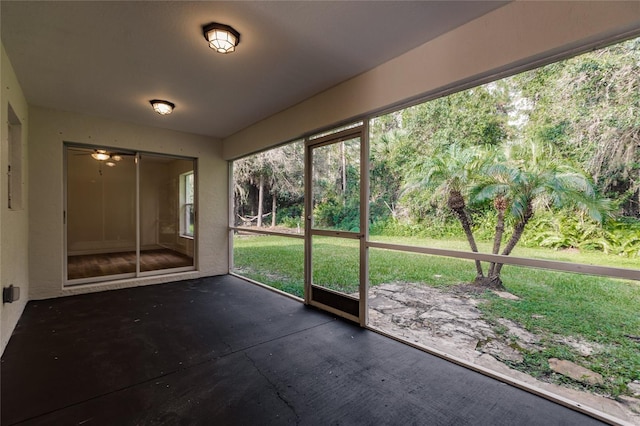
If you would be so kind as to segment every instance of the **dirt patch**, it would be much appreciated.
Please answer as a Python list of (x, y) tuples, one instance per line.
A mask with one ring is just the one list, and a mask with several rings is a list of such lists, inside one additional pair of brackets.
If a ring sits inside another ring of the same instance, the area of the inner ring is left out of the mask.
[[(417, 345), (436, 350), (505, 375), (580, 403), (634, 424), (640, 424), (640, 413), (638, 409), (638, 398), (623, 398), (621, 403), (605, 397), (540, 381), (526, 374), (508, 367), (505, 363), (522, 363), (524, 351), (535, 351), (543, 349), (540, 337), (526, 330), (513, 321), (501, 319), (497, 328), (484, 320), (482, 313), (477, 307), (481, 296), (487, 289), (470, 284), (462, 284), (448, 288), (435, 288), (415, 283), (389, 283), (371, 287), (369, 297), (369, 325), (382, 331)], [(600, 345), (573, 337), (557, 337), (563, 342), (581, 354), (588, 355), (603, 349)], [(512, 298), (509, 294), (498, 294), (499, 297)]]

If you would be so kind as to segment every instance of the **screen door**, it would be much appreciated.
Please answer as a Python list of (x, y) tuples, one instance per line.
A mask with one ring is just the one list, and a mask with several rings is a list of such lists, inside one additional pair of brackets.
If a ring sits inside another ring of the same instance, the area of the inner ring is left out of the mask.
[(363, 127), (359, 126), (316, 139), (307, 142), (306, 211), (307, 226), (306, 241), (306, 302), (362, 324), (365, 322), (363, 305), (366, 294), (366, 275), (365, 271), (366, 253), (364, 238), (366, 231), (366, 199), (362, 186), (362, 176), (366, 161), (363, 155)]

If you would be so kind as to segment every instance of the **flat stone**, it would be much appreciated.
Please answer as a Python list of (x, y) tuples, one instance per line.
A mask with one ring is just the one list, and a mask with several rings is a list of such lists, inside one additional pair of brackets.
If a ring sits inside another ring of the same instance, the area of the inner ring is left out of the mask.
[(581, 338), (576, 338), (569, 336), (565, 337), (561, 337), (556, 340), (571, 347), (578, 352), (581, 356), (590, 356), (596, 352), (600, 352), (604, 349), (603, 346), (597, 343), (587, 341)]
[(627, 384), (627, 386), (632, 393), (634, 397), (640, 397), (640, 382), (636, 380), (634, 380), (634, 381)]
[(422, 314), (417, 317), (422, 320), (431, 320), (434, 322), (447, 322), (456, 320), (459, 316), (454, 313), (448, 312), (444, 310), (438, 309), (432, 309)]
[(390, 307), (405, 307), (400, 303), (386, 297), (376, 297), (374, 298), (370, 298), (369, 305), (372, 308), (378, 310), (387, 309)]
[(478, 349), (485, 353), (487, 353), (491, 355), (495, 358), (502, 361), (511, 361), (521, 363), (524, 359), (523, 355), (518, 351), (508, 346), (502, 342), (495, 340), (490, 340), (483, 345), (479, 345)]
[(623, 395), (619, 395), (621, 396), (618, 396), (618, 400), (623, 404), (628, 407), (631, 411), (636, 413), (640, 413), (640, 399)]
[(511, 300), (520, 300), (520, 298), (508, 292), (492, 290), (492, 292), (501, 298)]
[(604, 383), (603, 377), (599, 374), (576, 364), (572, 362), (555, 358), (550, 358), (548, 361), (550, 369), (555, 372), (584, 383), (595, 385)]
[(516, 323), (510, 320), (500, 318), (496, 321), (507, 328), (507, 334), (512, 336), (517, 337), (519, 345), (524, 348), (529, 349), (535, 349), (540, 342), (539, 337), (532, 333), (526, 330), (522, 327)]

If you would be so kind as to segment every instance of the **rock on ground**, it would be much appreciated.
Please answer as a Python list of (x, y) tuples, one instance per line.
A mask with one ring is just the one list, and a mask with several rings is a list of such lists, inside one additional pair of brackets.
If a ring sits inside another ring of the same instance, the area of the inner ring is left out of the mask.
[(560, 360), (556, 358), (550, 358), (548, 361), (550, 369), (555, 372), (571, 378), (577, 381), (593, 385), (601, 384), (605, 383), (601, 375), (567, 360)]

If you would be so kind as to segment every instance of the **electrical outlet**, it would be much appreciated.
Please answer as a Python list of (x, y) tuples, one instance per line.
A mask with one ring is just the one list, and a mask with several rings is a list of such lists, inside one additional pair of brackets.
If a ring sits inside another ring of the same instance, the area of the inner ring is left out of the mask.
[(20, 299), (20, 288), (12, 285), (8, 286), (10, 287), (4, 287), (3, 290), (3, 303), (11, 303)]

